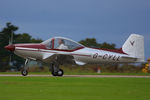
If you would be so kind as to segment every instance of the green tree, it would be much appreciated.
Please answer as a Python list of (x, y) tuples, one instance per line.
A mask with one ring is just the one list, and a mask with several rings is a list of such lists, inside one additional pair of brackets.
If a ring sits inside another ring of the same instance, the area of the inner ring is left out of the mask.
[(78, 42), (84, 45), (84, 46), (91, 47), (98, 47), (99, 49), (100, 45), (101, 44), (98, 44), (95, 38), (87, 38), (84, 40), (82, 40)]
[(116, 49), (116, 45), (113, 43), (109, 44), (111, 43), (103, 42), (105, 43), (100, 44), (100, 48), (109, 49)]
[(40, 39), (31, 38), (33, 37), (31, 36), (27, 33), (22, 33), (24, 34), (15, 34), (15, 43), (41, 43), (43, 41)]
[(32, 38), (31, 41), (31, 43), (41, 43), (43, 41), (40, 39), (36, 39)]
[(14, 38), (13, 44), (14, 42), (14, 44), (17, 43), (30, 43), (34, 42), (35, 43), (39, 43), (43, 41), (40, 39), (31, 38), (33, 37), (31, 36), (27, 33), (19, 34), (21, 33), (17, 34), (15, 33), (18, 29), (18, 27), (14, 25), (13, 25), (10, 23), (6, 23), (6, 27), (3, 28), (0, 32), (0, 49), (1, 47), (0, 54), (0, 71), (5, 71), (9, 69), (10, 69), (9, 63), (10, 61), (10, 54), (12, 55), (11, 57), (11, 61), (16, 68), (19, 69), (20, 69), (20, 68), (24, 63), (24, 59), (21, 58), (8, 51), (4, 49), (4, 45), (5, 46), (9, 44), (9, 40), (12, 33)]
[(117, 49), (115, 48), (116, 46), (116, 45), (112, 43), (112, 44), (106, 42), (102, 43), (97, 43), (96, 39), (94, 38), (87, 38), (84, 40), (82, 40), (78, 42), (84, 45), (84, 46), (98, 48), (111, 49)]
[(32, 38), (28, 33), (24, 33), (22, 34), (15, 34), (15, 38), (13, 39), (15, 39), (15, 43), (30, 43), (31, 42), (31, 38)]
[(5, 50), (4, 47), (5, 46), (9, 44), (9, 41), (11, 34), (15, 34), (13, 33), (18, 30), (18, 27), (13, 25), (9, 22), (7, 24), (6, 22), (6, 27), (1, 30), (0, 35), (0, 49), (1, 47), (0, 54), (0, 71), (4, 71), (8, 69), (9, 67), (9, 62), (8, 64), (9, 60), (9, 56), (11, 53)]

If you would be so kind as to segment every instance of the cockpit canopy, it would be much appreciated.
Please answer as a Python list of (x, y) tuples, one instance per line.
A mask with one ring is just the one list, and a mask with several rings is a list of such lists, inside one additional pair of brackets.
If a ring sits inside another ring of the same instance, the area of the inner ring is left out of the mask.
[(72, 40), (66, 38), (60, 37), (56, 37), (49, 39), (41, 43), (44, 44), (45, 44), (45, 45), (47, 49), (51, 49), (66, 50), (75, 50), (79, 48), (84, 47), (84, 46)]

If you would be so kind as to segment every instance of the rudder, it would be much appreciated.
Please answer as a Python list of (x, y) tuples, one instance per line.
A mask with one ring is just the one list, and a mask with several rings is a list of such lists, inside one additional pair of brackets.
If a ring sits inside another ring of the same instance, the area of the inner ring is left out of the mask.
[(122, 50), (130, 56), (133, 57), (137, 58), (137, 62), (143, 62), (144, 60), (144, 37), (141, 35), (135, 34), (131, 34), (127, 40), (125, 42), (122, 47)]

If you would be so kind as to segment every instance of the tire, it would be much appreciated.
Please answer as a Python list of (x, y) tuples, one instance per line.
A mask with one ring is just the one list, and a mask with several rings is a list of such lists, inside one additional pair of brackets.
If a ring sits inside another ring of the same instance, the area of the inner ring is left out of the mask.
[(21, 69), (21, 73), (23, 76), (27, 76), (28, 75), (28, 71), (23, 69), (22, 71)]
[(63, 76), (64, 72), (62, 69), (59, 69), (58, 73), (57, 71), (57, 76)]
[(62, 69), (58, 69), (60, 70), (57, 72), (52, 71), (52, 75), (55, 76), (63, 76), (64, 73)]
[(54, 76), (58, 76), (57, 73), (57, 72), (52, 71), (52, 75)]

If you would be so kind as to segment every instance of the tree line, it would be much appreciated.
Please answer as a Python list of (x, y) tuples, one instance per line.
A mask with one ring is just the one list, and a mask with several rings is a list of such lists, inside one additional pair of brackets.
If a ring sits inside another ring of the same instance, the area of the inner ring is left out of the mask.
[[(16, 68), (18, 70), (20, 70), (21, 66), (25, 65), (24, 64), (24, 59), (17, 56), (13, 54), (13, 53), (6, 50), (5, 49), (4, 47), (9, 44), (9, 40), (10, 40), (12, 33), (13, 35), (13, 44), (20, 43), (39, 43), (43, 41), (43, 40), (38, 38), (34, 38), (30, 35), (28, 34), (30, 33), (16, 33), (17, 30), (19, 30), (19, 27), (14, 25), (9, 22), (7, 22), (5, 27), (1, 29), (0, 34), (0, 71), (4, 71), (9, 70), (12, 66)], [(91, 47), (101, 48), (110, 49), (116, 49), (116, 45), (112, 43), (112, 44), (106, 42), (102, 43), (98, 43), (95, 38), (87, 38), (84, 40), (82, 40), (78, 42), (84, 45), (84, 46)]]
[(16, 33), (16, 31), (20, 28), (14, 25), (9, 22), (5, 24), (7, 25), (2, 29), (1, 28), (0, 35), (0, 71), (4, 71), (9, 70), (13, 63), (14, 68), (15, 66), (16, 68), (16, 69), (20, 70), (20, 68), (24, 63), (24, 59), (21, 58), (15, 55), (11, 52), (7, 51), (4, 47), (9, 44), (9, 40), (10, 40), (12, 33), (13, 35), (13, 41), (14, 45), (16, 43), (39, 43), (43, 41), (40, 39), (36, 39), (32, 37), (32, 36), (27, 33)]

